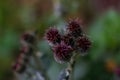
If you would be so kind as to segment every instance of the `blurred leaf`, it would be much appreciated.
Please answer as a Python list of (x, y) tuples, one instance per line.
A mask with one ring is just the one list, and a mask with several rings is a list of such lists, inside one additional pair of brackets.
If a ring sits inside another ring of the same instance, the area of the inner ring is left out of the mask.
[(91, 57), (93, 60), (99, 58), (103, 56), (101, 55), (104, 55), (107, 50), (108, 53), (107, 54), (109, 55), (109, 52), (114, 52), (118, 46), (119, 44), (120, 46), (120, 36), (119, 38), (120, 34), (119, 35), (120, 27), (120, 15), (116, 12), (111, 10), (111, 11), (108, 12), (102, 16), (102, 17), (95, 21), (90, 30), (90, 35), (93, 41), (93, 47), (91, 51)]

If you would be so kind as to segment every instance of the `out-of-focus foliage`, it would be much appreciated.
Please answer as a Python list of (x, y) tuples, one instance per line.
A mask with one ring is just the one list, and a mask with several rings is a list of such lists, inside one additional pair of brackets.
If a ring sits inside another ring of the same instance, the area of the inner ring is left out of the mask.
[(107, 55), (109, 55), (108, 57), (114, 57), (119, 54), (119, 50), (120, 52), (119, 48), (120, 42), (119, 43), (120, 39), (120, 36), (119, 38), (120, 34), (119, 35), (120, 27), (120, 15), (116, 12), (112, 10), (110, 10), (110, 11), (101, 16), (100, 17), (100, 18), (96, 20), (90, 30), (90, 35), (93, 41), (93, 48), (91, 52), (91, 57), (93, 60), (98, 59), (102, 59), (107, 58), (106, 54)]
[(96, 20), (95, 20), (93, 24), (90, 28), (89, 32), (90, 36), (93, 41), (93, 47), (90, 52), (90, 61), (88, 62), (91, 62), (89, 67), (90, 67), (87, 74), (83, 80), (87, 80), (91, 79), (90, 80), (94, 79), (101, 80), (114, 80), (113, 77), (113, 73), (109, 73), (105, 67), (104, 65), (107, 59), (112, 59), (116, 61), (116, 63), (120, 64), (119, 63), (120, 57), (120, 47), (119, 49), (120, 41), (119, 43), (120, 37), (119, 38), (120, 34), (119, 35), (120, 28), (120, 15), (116, 12), (112, 10), (108, 11), (110, 12), (107, 12), (101, 16)]

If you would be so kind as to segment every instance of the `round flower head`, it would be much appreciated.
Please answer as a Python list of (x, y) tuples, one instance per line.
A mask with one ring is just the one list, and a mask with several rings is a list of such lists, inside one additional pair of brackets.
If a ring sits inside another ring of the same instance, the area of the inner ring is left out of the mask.
[(24, 43), (34, 44), (35, 40), (35, 35), (31, 33), (26, 33), (24, 34), (23, 34), (21, 38), (21, 42)]
[(69, 62), (70, 58), (71, 59), (73, 48), (72, 50), (71, 46), (69, 46), (63, 42), (61, 42), (61, 43), (56, 45), (56, 46), (53, 47), (54, 55), (55, 60), (59, 63)]
[(84, 35), (80, 37), (76, 40), (76, 48), (82, 52), (87, 52), (88, 50), (91, 46), (91, 42), (87, 36)]
[(60, 43), (61, 39), (61, 35), (60, 35), (58, 30), (55, 28), (49, 28), (46, 33), (45, 36), (46, 40), (51, 43), (56, 44), (56, 43)]
[(73, 49), (74, 45), (74, 39), (72, 35), (71, 34), (67, 34), (62, 37), (62, 41), (66, 44), (72, 47)]
[(68, 32), (70, 33), (75, 37), (77, 37), (81, 35), (82, 31), (81, 27), (78, 21), (79, 20), (72, 20), (68, 23), (67, 28)]

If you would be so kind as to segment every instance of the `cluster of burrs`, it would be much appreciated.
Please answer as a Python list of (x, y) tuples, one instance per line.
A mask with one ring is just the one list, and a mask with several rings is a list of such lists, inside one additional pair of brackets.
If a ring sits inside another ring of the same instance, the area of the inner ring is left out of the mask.
[[(37, 41), (38, 43), (37, 38), (37, 31), (29, 31), (31, 32), (26, 32), (21, 36), (20, 40), (21, 46), (19, 52), (19, 54), (17, 58), (12, 66), (13, 71), (17, 74), (19, 75), (24, 74), (27, 76), (22, 76), (26, 79), (31, 80), (45, 80), (45, 76), (47, 79), (45, 72), (45, 71), (41, 64), (41, 61), (39, 61), (40, 56), (37, 55), (38, 51), (39, 52), (37, 48)], [(34, 66), (33, 62), (35, 61), (37, 65), (38, 66)]]
[[(69, 62), (69, 64), (68, 66), (65, 70), (64, 69), (60, 75), (59, 80), (69, 80), (70, 78), (71, 73), (74, 66), (75, 59), (73, 60), (71, 59), (75, 58), (74, 55), (75, 54), (79, 55), (80, 54), (84, 55), (90, 48), (91, 46), (91, 42), (87, 35), (84, 34), (78, 20), (76, 19), (74, 20), (70, 20), (67, 24), (67, 26), (62, 30), (65, 32), (60, 32), (57, 28), (53, 27), (51, 27), (47, 30), (45, 34), (45, 38), (48, 42), (53, 52), (55, 60), (59, 63), (62, 63)], [(35, 55), (32, 55), (36, 52), (35, 48), (37, 47), (35, 47), (37, 40), (37, 36), (36, 32), (28, 33), (30, 32), (23, 34), (21, 38), (21, 46), (19, 54), (13, 66), (13, 70), (18, 73), (23, 73), (28, 70), (26, 70), (30, 61), (30, 57)], [(42, 77), (37, 80), (44, 80), (44, 78)], [(46, 76), (46, 74), (44, 73), (45, 78)], [(46, 80), (48, 80), (47, 77)], [(36, 56), (35, 59), (37, 58)], [(37, 59), (36, 62), (38, 61)], [(39, 67), (41, 67), (40, 65)], [(40, 69), (42, 70), (42, 68)], [(43, 72), (45, 71), (43, 71), (41, 71)]]
[(80, 23), (79, 25), (79, 20), (75, 19), (74, 20), (70, 20), (67, 24), (67, 26), (62, 30), (65, 32), (60, 33), (60, 32), (57, 28), (53, 27), (51, 27), (46, 31), (45, 38), (51, 47), (51, 49), (52, 49), (54, 53), (54, 57), (57, 62), (62, 63), (69, 62), (71, 58), (74, 55), (72, 54), (78, 53), (79, 55), (79, 53), (83, 55), (84, 54), (88, 51), (91, 46), (91, 42), (87, 35), (84, 34), (82, 30)]
[(31, 33), (27, 32), (29, 33), (25, 33), (21, 36), (20, 43), (21, 41), (21, 46), (18, 57), (17, 58), (15, 62), (12, 67), (14, 71), (18, 73), (22, 73), (26, 71), (27, 64), (28, 64), (30, 60), (30, 56), (33, 54), (34, 50), (34, 48), (32, 47), (35, 43), (36, 42), (36, 38), (35, 33)]

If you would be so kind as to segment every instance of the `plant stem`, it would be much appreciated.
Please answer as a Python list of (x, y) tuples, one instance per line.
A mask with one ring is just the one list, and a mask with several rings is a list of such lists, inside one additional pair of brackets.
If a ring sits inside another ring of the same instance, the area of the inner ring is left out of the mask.
[(75, 61), (77, 54), (75, 52), (71, 59), (69, 63), (68, 64), (67, 71), (69, 72), (70, 76), (69, 75), (69, 80), (73, 80), (73, 75), (75, 63)]

